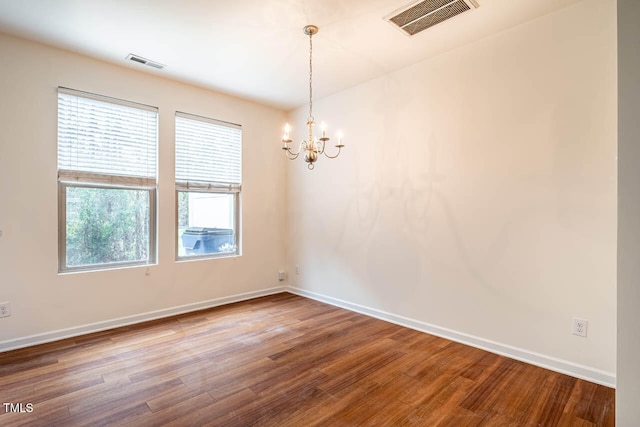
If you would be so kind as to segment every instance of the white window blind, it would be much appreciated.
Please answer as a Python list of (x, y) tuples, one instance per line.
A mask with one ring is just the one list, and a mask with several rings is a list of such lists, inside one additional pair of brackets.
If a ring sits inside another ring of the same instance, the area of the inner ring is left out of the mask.
[[(119, 177), (121, 183), (136, 183), (146, 185), (155, 185), (157, 162), (158, 112), (156, 108), (72, 90), (64, 88), (58, 88), (58, 166), (59, 178), (99, 182), (118, 182)], [(126, 177), (138, 179), (127, 181)]]
[(176, 117), (176, 157), (175, 161), (176, 169), (176, 186), (181, 189), (196, 188), (214, 188), (219, 187), (240, 191), (241, 181), (242, 126), (177, 112)]

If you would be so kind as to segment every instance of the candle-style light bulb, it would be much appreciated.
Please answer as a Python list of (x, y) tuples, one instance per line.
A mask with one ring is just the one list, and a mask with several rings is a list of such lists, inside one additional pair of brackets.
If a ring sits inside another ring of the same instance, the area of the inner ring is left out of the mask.
[(323, 121), (321, 125), (322, 133), (322, 137), (325, 138), (326, 136), (326, 123)]
[(288, 140), (289, 138), (290, 127), (288, 123), (285, 126), (285, 132), (283, 138), (284, 141)]
[(338, 145), (343, 145), (342, 141), (343, 135), (342, 131), (338, 131)]

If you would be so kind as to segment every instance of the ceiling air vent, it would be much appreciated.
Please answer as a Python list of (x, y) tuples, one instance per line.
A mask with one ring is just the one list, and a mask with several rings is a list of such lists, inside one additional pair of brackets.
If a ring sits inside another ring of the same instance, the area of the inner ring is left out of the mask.
[(166, 65), (150, 60), (134, 54), (130, 54), (125, 58), (128, 60), (135, 62), (153, 67), (159, 69), (163, 69), (167, 66)]
[(406, 34), (412, 36), (424, 30), (455, 16), (478, 7), (476, 0), (421, 0), (415, 1), (395, 11), (384, 18)]

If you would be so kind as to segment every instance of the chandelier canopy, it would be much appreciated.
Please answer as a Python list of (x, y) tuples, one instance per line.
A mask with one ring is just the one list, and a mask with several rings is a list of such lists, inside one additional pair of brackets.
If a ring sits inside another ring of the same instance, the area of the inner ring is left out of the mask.
[(335, 146), (338, 150), (336, 154), (332, 156), (325, 151), (325, 143), (331, 139), (326, 136), (326, 126), (323, 121), (321, 126), (322, 136), (319, 138), (313, 136), (313, 128), (315, 125), (315, 120), (313, 116), (312, 83), (313, 72), (312, 57), (313, 50), (312, 37), (318, 33), (318, 27), (314, 25), (308, 25), (303, 28), (304, 33), (309, 36), (309, 113), (306, 124), (308, 129), (308, 139), (302, 141), (296, 152), (291, 151), (290, 127), (287, 122), (282, 141), (282, 147), (288, 159), (293, 160), (298, 158), (300, 154), (304, 154), (303, 158), (308, 164), (310, 170), (314, 169), (314, 164), (322, 154), (331, 159), (338, 157), (343, 146), (341, 132), (338, 133), (338, 142)]

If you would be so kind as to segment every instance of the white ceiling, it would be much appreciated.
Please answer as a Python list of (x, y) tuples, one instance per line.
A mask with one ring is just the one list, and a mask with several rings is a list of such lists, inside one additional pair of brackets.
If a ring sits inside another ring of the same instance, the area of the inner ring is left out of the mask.
[[(183, 81), (286, 109), (304, 105), (308, 97), (308, 38), (301, 30), (307, 24), (319, 25), (320, 31), (314, 38), (314, 98), (331, 94), (462, 45), (507, 29), (569, 5), (580, 0), (478, 0), (480, 8), (463, 14), (410, 38), (382, 19), (411, 0), (12, 0), (0, 0), (0, 32), (20, 36), (121, 65)], [(130, 52), (168, 66), (162, 71), (124, 60)]]

